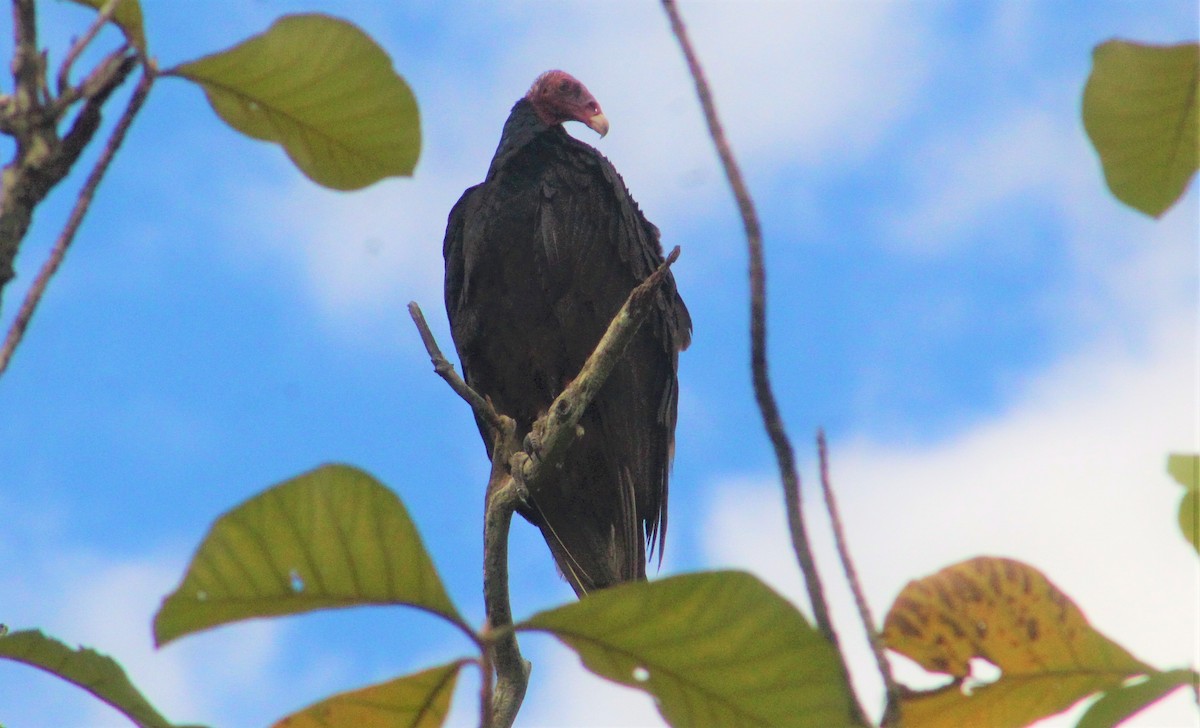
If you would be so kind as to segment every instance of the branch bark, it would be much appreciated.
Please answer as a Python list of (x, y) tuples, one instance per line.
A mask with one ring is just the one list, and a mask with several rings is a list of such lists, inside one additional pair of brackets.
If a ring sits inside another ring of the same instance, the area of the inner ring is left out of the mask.
[[(846, 684), (854, 695), (849, 674), (829, 612), (804, 521), (799, 477), (794, 454), (781, 417), (768, 374), (766, 342), (766, 276), (761, 228), (755, 207), (735, 158), (724, 133), (707, 80), (674, 0), (661, 0), (674, 34), (679, 42), (695, 85), (709, 131), (734, 195), (743, 223), (749, 253), (751, 366), (754, 392), (767, 434), (774, 450), (780, 472), (793, 549), (804, 577), (817, 628), (838, 651)], [(853, 705), (859, 724), (869, 724), (856, 697)]]
[(680, 248), (676, 246), (657, 270), (632, 291), (577, 376), (555, 400), (545, 415), (534, 424), (533, 430), (538, 436), (534, 438), (532, 452), (517, 454), (521, 475), (536, 499), (537, 488), (548, 467), (560, 461), (567, 445), (575, 438), (578, 422), (617, 363), (624, 354), (634, 335), (652, 308), (656, 294), (670, 267), (679, 258)]
[(527, 493), (521, 480), (510, 475), (508, 464), (521, 447), (514, 420), (501, 416), (501, 427), (494, 438), (492, 467), (487, 489), (484, 531), (484, 591), (487, 619), (484, 634), (488, 647), (485, 665), (494, 672), (495, 678), (491, 691), (482, 695), (481, 724), (487, 728), (509, 728), (513, 723), (525, 696), (532, 665), (521, 656), (513, 625), (508, 579), (508, 540), (512, 517), (517, 507), (526, 500)]
[[(108, 55), (78, 87), (68, 88), (57, 98), (52, 98), (47, 84), (45, 55), (38, 49), (35, 6), (33, 0), (13, 0), (14, 52), (12, 64), (14, 83), (13, 94), (0, 100), (0, 131), (15, 138), (16, 153), (0, 174), (0, 294), (14, 275), (14, 261), (20, 245), (31, 223), (34, 209), (68, 173), (98, 129), (101, 108), (115, 89), (122, 84), (138, 62), (126, 46)], [(58, 125), (69, 108), (78, 101), (84, 102), (67, 134), (60, 139)]]
[(484, 591), (487, 619), (483, 636), (488, 647), (481, 664), (486, 672), (481, 697), (481, 724), (487, 728), (510, 728), (526, 693), (531, 666), (521, 655), (513, 629), (508, 582), (507, 545), (512, 516), (518, 506), (525, 502), (553, 472), (576, 433), (577, 423), (653, 307), (654, 299), (672, 263), (680, 256), (677, 246), (655, 272), (631, 292), (579, 373), (533, 427), (539, 436), (529, 440), (530, 451), (522, 449), (513, 419), (495, 412), (489, 401), (467, 385), (442, 354), (416, 302), (409, 303), (409, 310), (436, 372), (470, 405), (477, 417), (493, 427), (492, 465), (486, 494), (484, 548)]
[[(103, 150), (81, 190), (65, 226), (25, 297), (0, 349), (0, 376), (5, 372), (26, 330), (51, 278), (61, 264), (89, 208), (94, 195), (135, 117), (147, 97), (155, 76), (152, 69), (146, 69), (122, 116), (118, 121)], [(94, 113), (94, 119), (86, 121), (94, 127), (84, 135), (89, 140), (99, 122), (99, 106), (104, 100), (94, 96), (87, 103), (65, 141), (69, 142), (77, 133), (76, 129), (87, 114)], [(135, 59), (126, 58), (124, 62), (131, 68)], [(82, 149), (82, 146), (73, 154), (70, 164)], [(4, 283), (0, 269), (0, 289)], [(8, 190), (6, 185), (6, 203)]]

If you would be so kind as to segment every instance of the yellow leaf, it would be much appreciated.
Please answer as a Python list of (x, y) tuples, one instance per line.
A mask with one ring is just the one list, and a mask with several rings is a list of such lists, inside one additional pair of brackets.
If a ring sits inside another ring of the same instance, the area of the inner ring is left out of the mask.
[(357, 728), (435, 728), (443, 724), (448, 713), (458, 674), (465, 661), (461, 660), (452, 663), (364, 688), (338, 694), (312, 705), (277, 722), (273, 728), (323, 728), (327, 726), (353, 726)]
[[(909, 583), (898, 596), (885, 621), (883, 636), (888, 647), (910, 658), (928, 670), (953, 676), (956, 682), (944, 690), (912, 694), (902, 701), (901, 709), (905, 726), (1020, 726), (1061, 711), (1090, 694), (1115, 687), (1130, 676), (1153, 671), (1089, 625), (1079, 608), (1040, 572), (1029, 566), (1009, 559), (981, 557), (950, 566), (929, 577)], [(964, 694), (960, 687), (971, 674), (970, 659), (986, 659), (1002, 671), (998, 681)]]

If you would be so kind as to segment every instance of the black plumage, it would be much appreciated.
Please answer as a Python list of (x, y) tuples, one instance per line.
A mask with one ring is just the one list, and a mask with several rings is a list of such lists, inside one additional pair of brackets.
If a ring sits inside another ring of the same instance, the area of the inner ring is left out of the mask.
[[(646, 220), (611, 163), (590, 146), (566, 134), (561, 122), (578, 119), (603, 135), (609, 127), (594, 98), (580, 82), (564, 72), (545, 72), (511, 111), (484, 182), (467, 190), (450, 213), (444, 245), (446, 306), (466, 382), (515, 420), (522, 436), (579, 371), (631, 290), (664, 260), (656, 228)], [(668, 476), (673, 453), (678, 393), (677, 356), (690, 342), (691, 319), (668, 274), (653, 311), (581, 420), (584, 434), (570, 445), (558, 478), (543, 488), (521, 514), (540, 529), (562, 573), (579, 595), (617, 583), (645, 578), (647, 550), (661, 554), (667, 523)], [(490, 455), (491, 443), (481, 426)]]

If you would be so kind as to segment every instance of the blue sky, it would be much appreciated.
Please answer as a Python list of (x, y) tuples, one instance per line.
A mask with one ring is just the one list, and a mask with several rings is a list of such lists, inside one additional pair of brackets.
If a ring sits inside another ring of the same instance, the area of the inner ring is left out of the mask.
[[(729, 566), (750, 569), (798, 599), (771, 456), (749, 390), (744, 239), (679, 53), (657, 3), (225, 2), (144, 4), (151, 49), (164, 67), (231, 45), (287, 12), (321, 10), (355, 21), (383, 45), (418, 96), (426, 145), (414, 176), (348, 195), (321, 190), (296, 173), (279, 150), (225, 129), (190, 83), (165, 78), (156, 86), (0, 388), (0, 622), (37, 627), (116, 656), (172, 720), (262, 726), (320, 696), (458, 657), (468, 647), (448, 628), (404, 610), (356, 610), (226, 627), (153, 651), (148, 621), (214, 518), (253, 493), (325, 461), (364, 466), (402, 495), (459, 605), (478, 622), (482, 500), (487, 464), (467, 408), (433, 375), (403, 306), (420, 301), (444, 347), (451, 348), (441, 302), (441, 243), (447, 212), (462, 190), (483, 177), (508, 109), (540, 71), (560, 66), (583, 80), (604, 107), (613, 129), (602, 142), (582, 126), (570, 130), (610, 157), (667, 244), (684, 248), (675, 273), (695, 321), (694, 346), (681, 358), (681, 405), (665, 573)], [(1179, 491), (1163, 474), (1166, 452), (1197, 448), (1197, 192), (1156, 222), (1120, 206), (1107, 193), (1078, 117), (1092, 46), (1113, 36), (1172, 43), (1197, 36), (1194, 1), (796, 2), (682, 4), (764, 221), (768, 254), (771, 369), (808, 484), (813, 481), (811, 434), (821, 425), (830, 433), (835, 483), (868, 595), (879, 619), (904, 582), (979, 553), (1022, 558), (1047, 572), (1103, 631), (1143, 659), (1166, 668), (1196, 662), (1196, 560), (1173, 527)], [(524, 725), (654, 725), (658, 715), (644, 696), (596, 681), (548, 637), (526, 641), (534, 675)], [(74, 689), (24, 667), (0, 664), (0, 719), (8, 726), (121, 725), (121, 719)], [(519, 616), (570, 599), (536, 531), (522, 524), (513, 533), (514, 610)], [(0, 312), (6, 327), (83, 181), (77, 173), (39, 212)], [(880, 691), (843, 589), (832, 594), (866, 703), (875, 710)], [(42, 3), (42, 34), (55, 59), (89, 14), (66, 2)], [(1141, 725), (1194, 723), (1186, 696), (1177, 696)], [(473, 675), (466, 675), (453, 720), (474, 722)], [(836, 581), (835, 560), (822, 542), (826, 581)], [(812, 495), (815, 537), (828, 536)]]

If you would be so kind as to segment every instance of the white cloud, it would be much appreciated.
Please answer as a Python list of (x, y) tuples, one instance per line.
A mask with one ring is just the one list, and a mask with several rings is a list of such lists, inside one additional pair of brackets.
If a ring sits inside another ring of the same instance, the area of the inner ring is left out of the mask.
[(932, 36), (927, 9), (908, 3), (853, 2), (814, 2), (737, 5), (711, 3), (683, 8), (727, 125), (739, 146), (761, 164), (797, 162), (805, 165), (854, 162), (863, 158), (896, 122), (914, 111), (914, 100), (928, 76)]
[[(981, 553), (1017, 558), (1040, 568), (1082, 607), (1095, 626), (1148, 662), (1165, 668), (1189, 665), (1194, 658), (1197, 575), (1195, 559), (1174, 526), (1180, 491), (1163, 472), (1167, 452), (1197, 448), (1195, 318), (1190, 314), (1159, 323), (1149, 347), (1138, 351), (1102, 346), (1073, 357), (1024, 384), (1008, 411), (932, 447), (916, 447), (860, 440), (832, 444), (833, 479), (857, 566), (877, 621), (905, 582)], [(801, 589), (785, 530), (778, 488), (768, 482), (733, 478), (719, 485), (709, 511), (709, 558), (713, 565), (749, 568), (797, 600)], [(809, 487), (808, 512), (827, 582), (836, 582), (832, 600), (842, 636), (852, 650), (853, 666), (870, 708), (876, 709), (880, 690), (849, 599), (840, 584), (817, 494)], [(1196, 719), (1188, 697), (1176, 697), (1132, 725), (1179, 725)]]
[[(350, 195), (326, 192), (293, 174), (270, 177), (290, 180), (279, 186), (236, 189), (233, 222), (257, 228), (256, 235), (237, 234), (238, 246), (254, 239), (273, 256), (296, 261), (320, 308), (347, 328), (360, 329), (365, 318), (386, 317), (410, 299), (440, 301), (441, 245), (447, 212), (464, 189), (482, 179), (507, 111), (540, 71), (559, 66), (577, 75), (597, 96), (613, 123), (613, 132), (600, 143), (584, 128), (571, 129), (611, 158), (650, 217), (664, 227), (696, 222), (697, 211), (732, 216), (727, 193), (682, 57), (659, 7), (635, 4), (550, 6), (539, 4), (497, 10), (485, 20), (512, 38), (482, 77), (469, 66), (444, 62), (433, 72), (407, 73), (420, 98), (425, 144), (415, 179), (384, 183)], [(909, 113), (926, 74), (928, 33), (921, 14), (902, 3), (816, 3), (698, 4), (683, 8), (713, 82), (725, 125), (751, 175), (772, 175), (790, 164), (839, 164), (866, 156), (896, 120)], [(690, 248), (734, 245), (728, 240), (693, 240)]]
[[(1118, 203), (1104, 185), (1100, 164), (1087, 139), (1078, 114), (1080, 79), (1070, 79), (1031, 90), (1026, 98), (1007, 97), (948, 128), (934, 131), (913, 149), (908, 173), (911, 196), (897, 195), (893, 213), (880, 219), (880, 236), (894, 251), (935, 258), (967, 253), (1000, 266), (1037, 261), (1042, 265), (1056, 265), (1061, 257), (1066, 270), (1036, 294), (1037, 313), (1051, 321), (1068, 341), (1085, 341), (1094, 336), (1116, 336), (1132, 344), (1142, 339), (1146, 321), (1162, 311), (1197, 306), (1196, 275), (1199, 252), (1196, 243), (1197, 194), (1194, 190), (1157, 222)], [(1027, 218), (1031, 214), (1050, 216), (1054, 222), (1031, 227)]]
[[(9, 539), (0, 539), (0, 559), (8, 563), (0, 583), (0, 592), (17, 599), (6, 607), (4, 621), (13, 629), (39, 628), (70, 646), (87, 646), (118, 661), (131, 680), (160, 712), (176, 721), (199, 721), (214, 724), (230, 724), (230, 714), (245, 717), (257, 708), (253, 700), (283, 694), (283, 686), (265, 679), (280, 651), (284, 627), (278, 620), (250, 622), (233, 630), (206, 634), (203, 640), (176, 642), (160, 650), (153, 647), (151, 620), (163, 597), (176, 587), (184, 560), (177, 555), (157, 553), (131, 558), (120, 558), (68, 547), (61, 540), (45, 541), (19, 524)], [(75, 724), (94, 726), (127, 726), (127, 720), (113, 709), (80, 691), (71, 691), (68, 698), (79, 712)], [(19, 708), (35, 715), (39, 697), (35, 694), (23, 696)]]
[(386, 311), (402, 310), (408, 300), (419, 300), (430, 315), (440, 309), (442, 280), (441, 247), (447, 214), (463, 189), (451, 190), (444, 181), (435, 179), (388, 181), (349, 195), (322, 190), (306, 180), (295, 179), (279, 190), (247, 189), (242, 196), (263, 215), (252, 223), (261, 229), (267, 250), (274, 256), (295, 263), (321, 311), (342, 325), (361, 326), (363, 318), (379, 317)]
[[(1087, 163), (1076, 124), (1061, 117), (1060, 111), (1040, 104), (1011, 110), (981, 126), (974, 120), (930, 137), (913, 151), (911, 166), (919, 197), (915, 204), (907, 201), (901, 212), (888, 223), (896, 225), (896, 235), (889, 236), (913, 252), (929, 254), (943, 253), (962, 243), (968, 234), (977, 230), (999, 206), (1021, 195), (1059, 201), (1059, 196), (1077, 192), (1067, 186), (1067, 171)], [(1013, 240), (1004, 252), (1020, 251), (1028, 253), (1035, 240)]]

